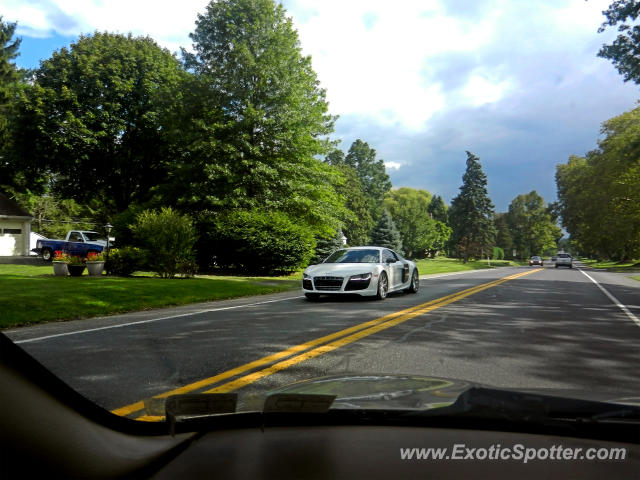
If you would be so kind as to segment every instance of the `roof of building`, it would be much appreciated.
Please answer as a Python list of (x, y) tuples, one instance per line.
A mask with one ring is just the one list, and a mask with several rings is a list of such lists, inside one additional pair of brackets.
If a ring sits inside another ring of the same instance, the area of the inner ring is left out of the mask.
[(32, 217), (31, 214), (1, 192), (0, 193), (0, 216), (21, 217)]

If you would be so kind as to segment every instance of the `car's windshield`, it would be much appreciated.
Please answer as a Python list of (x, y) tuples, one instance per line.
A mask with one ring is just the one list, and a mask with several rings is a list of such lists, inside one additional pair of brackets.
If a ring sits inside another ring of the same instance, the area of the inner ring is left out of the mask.
[(339, 250), (331, 254), (323, 263), (380, 263), (380, 250), (374, 249), (360, 249), (348, 250)]
[[(115, 414), (143, 421), (164, 421), (164, 401), (174, 394), (237, 393), (237, 411), (255, 410), (265, 394), (295, 385), (305, 391), (345, 393), (340, 405), (356, 405), (370, 390), (366, 405), (403, 398), (416, 408), (438, 407), (452, 399), (440, 387), (449, 380), (508, 388), (587, 392), (601, 399), (639, 398), (640, 292), (640, 9), (636, 0), (430, 1), (311, 0), (77, 1), (7, 0), (0, 9), (0, 329), (74, 389)], [(324, 384), (320, 377), (341, 377)]]

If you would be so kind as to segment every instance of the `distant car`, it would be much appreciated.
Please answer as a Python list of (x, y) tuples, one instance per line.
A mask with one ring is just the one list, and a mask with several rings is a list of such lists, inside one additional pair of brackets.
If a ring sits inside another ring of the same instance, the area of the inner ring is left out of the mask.
[(558, 253), (556, 261), (555, 268), (558, 268), (559, 266), (563, 266), (567, 267), (572, 268), (572, 257), (570, 254), (564, 253)]
[(543, 266), (543, 261), (541, 257), (539, 256), (531, 256), (529, 262), (529, 266), (537, 265), (542, 266)]
[(404, 258), (388, 248), (372, 246), (346, 248), (335, 251), (320, 264), (308, 266), (303, 273), (302, 290), (307, 299), (313, 300), (324, 294), (355, 294), (363, 296), (375, 296), (381, 300), (385, 298), (389, 292), (402, 290), (415, 294), (419, 288), (419, 275), (415, 263)]

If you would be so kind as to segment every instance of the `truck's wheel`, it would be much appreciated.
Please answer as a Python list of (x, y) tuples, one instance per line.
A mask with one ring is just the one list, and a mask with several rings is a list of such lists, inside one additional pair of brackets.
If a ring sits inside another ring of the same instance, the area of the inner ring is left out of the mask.
[(43, 260), (47, 261), (51, 261), (53, 257), (53, 253), (51, 249), (47, 248), (43, 248), (41, 253), (42, 255)]

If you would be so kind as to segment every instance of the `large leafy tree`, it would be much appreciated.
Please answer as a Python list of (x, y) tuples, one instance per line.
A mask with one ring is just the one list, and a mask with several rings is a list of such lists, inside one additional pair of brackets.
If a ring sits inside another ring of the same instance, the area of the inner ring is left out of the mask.
[[(527, 194), (519, 195), (511, 202), (506, 219), (513, 241), (513, 246), (517, 251), (518, 256), (522, 259), (527, 258), (531, 255), (540, 255), (548, 253), (556, 248), (556, 243), (562, 235), (561, 230), (555, 224), (543, 199), (535, 190)], [(502, 249), (506, 248), (498, 244)]]
[(387, 192), (391, 190), (391, 182), (382, 159), (377, 159), (375, 149), (371, 148), (367, 143), (357, 138), (351, 145), (347, 154), (344, 159), (345, 164), (355, 169), (362, 186), (362, 189), (368, 199), (372, 218), (378, 218), (381, 216), (383, 209), (382, 203)]
[(570, 234), (573, 245), (579, 247), (582, 252), (604, 258), (622, 259), (635, 258), (640, 254), (640, 171), (640, 107), (605, 122), (601, 132), (604, 138), (600, 141), (598, 149), (588, 153), (586, 157), (570, 156), (568, 163), (557, 165), (556, 180), (558, 189), (559, 207), (563, 225)]
[(186, 192), (177, 199), (188, 208), (208, 208), (214, 212), (230, 208), (257, 208), (282, 211), (324, 236), (334, 233), (346, 211), (332, 186), (338, 173), (315, 157), (329, 152), (331, 146), (327, 136), (332, 132), (335, 118), (328, 114), (328, 106), (309, 57), (302, 54), (298, 36), (283, 7), (272, 0), (221, 0), (210, 2), (204, 13), (198, 16), (195, 31), (191, 34), (193, 53), (183, 51), (187, 67), (196, 74), (198, 81), (197, 107), (191, 117), (188, 130), (197, 133), (186, 137), (190, 143), (183, 156), (184, 166), (176, 175), (185, 179)]
[(467, 151), (466, 171), (463, 177), (463, 183), (460, 189), (460, 193), (453, 199), (449, 212), (449, 225), (452, 230), (450, 241), (453, 250), (466, 262), (471, 257), (477, 258), (488, 253), (493, 246), (495, 239), (495, 228), (493, 224), (493, 205), (488, 195), (486, 175), (483, 171), (478, 157)]
[(423, 257), (431, 246), (431, 238), (436, 222), (431, 219), (428, 209), (431, 199), (430, 193), (424, 190), (403, 187), (398, 189), (391, 190), (387, 195), (383, 203), (384, 208), (390, 213), (401, 236), (404, 250), (408, 257)]
[(619, 34), (612, 43), (603, 45), (597, 56), (611, 60), (613, 64), (626, 81), (631, 81), (640, 85), (640, 25), (633, 25), (640, 14), (640, 1), (634, 0), (615, 0), (604, 13), (606, 20), (597, 31), (602, 32), (608, 27), (617, 27)]
[(176, 58), (149, 38), (97, 32), (89, 36), (82, 36), (68, 48), (57, 51), (35, 71), (32, 87), (24, 90), (15, 129), (16, 156), (25, 165), (38, 166), (54, 173), (54, 189), (60, 196), (85, 202), (93, 199), (112, 211), (124, 211), (131, 202), (145, 202), (151, 197), (153, 188), (166, 179), (169, 152), (168, 119), (180, 105), (180, 90), (186, 74)]

